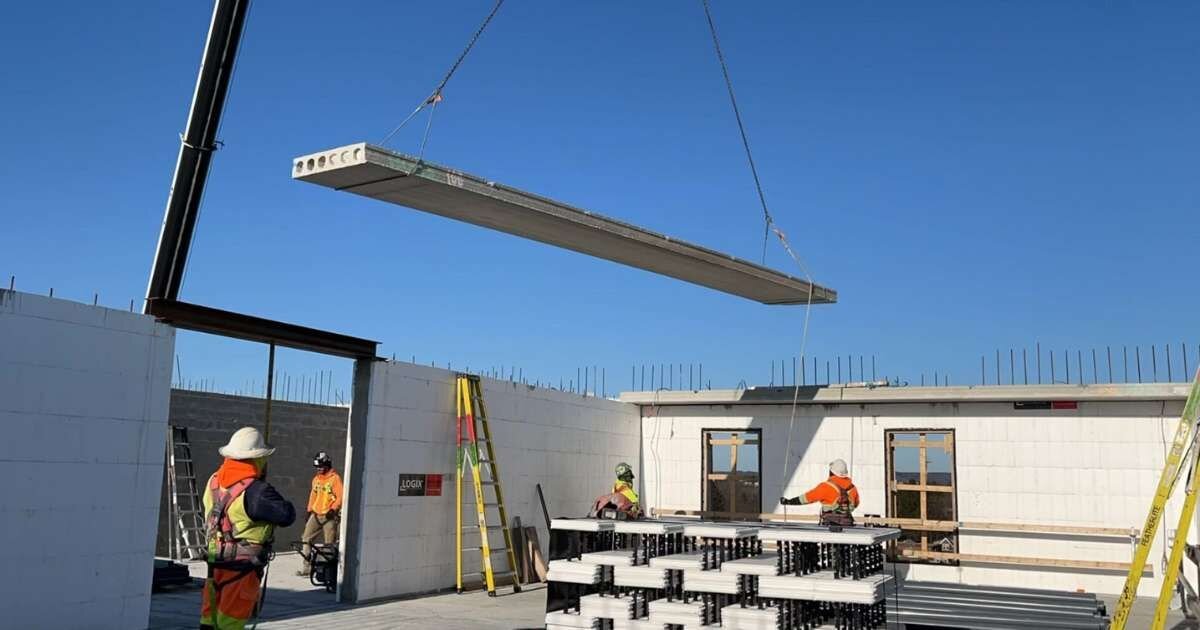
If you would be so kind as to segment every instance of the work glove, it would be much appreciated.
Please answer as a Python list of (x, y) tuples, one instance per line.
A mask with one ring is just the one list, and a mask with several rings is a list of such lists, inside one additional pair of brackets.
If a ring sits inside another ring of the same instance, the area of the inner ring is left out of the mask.
[(802, 505), (800, 497), (786, 498), (788, 497), (780, 497), (780, 505)]

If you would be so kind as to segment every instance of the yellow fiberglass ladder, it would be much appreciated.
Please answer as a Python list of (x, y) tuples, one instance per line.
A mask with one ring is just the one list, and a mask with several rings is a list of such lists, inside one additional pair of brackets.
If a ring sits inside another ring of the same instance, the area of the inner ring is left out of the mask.
[(1195, 447), (1199, 433), (1197, 413), (1200, 402), (1200, 367), (1192, 384), (1146, 520), (1143, 527), (1123, 589), (1117, 602), (1109, 630), (1124, 630), (1135, 599), (1141, 577), (1158, 529), (1175, 486), (1190, 464), (1190, 478), (1186, 487), (1185, 499), (1168, 562), (1156, 608), (1152, 628), (1158, 630), (1164, 627), (1169, 606), (1176, 583), (1200, 484), (1200, 448)]
[[(499, 578), (508, 578), (515, 592), (521, 592), (516, 573), (516, 560), (496, 462), (495, 452), (481, 389), (480, 378), (476, 375), (458, 374), (456, 378), (457, 437), (456, 502), (456, 587), (459, 594), (464, 591), (463, 569), (464, 552), (479, 551), (482, 566), (479, 573), (489, 596), (496, 596), (496, 583)], [(469, 473), (472, 480), (478, 525), (463, 527), (463, 477)], [(503, 552), (507, 556), (508, 572), (496, 572), (493, 567), (492, 556)], [(488, 536), (498, 528), (503, 534), (503, 547), (493, 549)], [(479, 541), (478, 546), (463, 547), (464, 532), (477, 532)], [(498, 523), (489, 529), (487, 512), (490, 508), (497, 511)], [(486, 489), (492, 489), (490, 498)]]

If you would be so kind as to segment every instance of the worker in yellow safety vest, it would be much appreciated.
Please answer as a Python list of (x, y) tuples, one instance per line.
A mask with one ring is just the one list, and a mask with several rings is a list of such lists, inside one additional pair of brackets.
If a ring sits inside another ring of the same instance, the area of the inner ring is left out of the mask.
[(622, 462), (615, 467), (616, 480), (614, 483), (612, 492), (621, 494), (633, 504), (640, 509), (640, 501), (637, 493), (633, 486), (633, 482), (635, 477), (631, 466), (628, 463)]
[(207, 576), (203, 592), (200, 628), (204, 630), (243, 630), (248, 621), (257, 616), (261, 590), (261, 579), (272, 556), (274, 528), (290, 526), (295, 520), (295, 508), (263, 479), (266, 459), (276, 450), (266, 444), (261, 433), (253, 427), (244, 427), (235, 432), (219, 452), (225, 459), (206, 485), (203, 501), (206, 516)]

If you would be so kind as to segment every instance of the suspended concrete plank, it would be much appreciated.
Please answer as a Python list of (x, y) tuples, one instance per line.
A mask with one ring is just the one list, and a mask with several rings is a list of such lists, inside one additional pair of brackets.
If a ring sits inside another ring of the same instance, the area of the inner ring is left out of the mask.
[(483, 179), (365, 143), (358, 143), (295, 158), (292, 169), (292, 178), (455, 219), (613, 261), (768, 304), (806, 304), (810, 298), (813, 304), (835, 303), (837, 292), (747, 261)]

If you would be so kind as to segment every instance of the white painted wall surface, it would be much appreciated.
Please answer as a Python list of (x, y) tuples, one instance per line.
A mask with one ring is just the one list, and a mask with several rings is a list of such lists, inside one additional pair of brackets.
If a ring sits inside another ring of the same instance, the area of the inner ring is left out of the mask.
[[(701, 509), (701, 433), (702, 429), (762, 428), (762, 511), (783, 513), (777, 498), (801, 494), (826, 477), (829, 460), (845, 458), (864, 501), (857, 514), (886, 514), (884, 430), (891, 429), (951, 429), (955, 430), (958, 519), (964, 521), (1141, 528), (1183, 403), (1178, 401), (1160, 402), (1080, 402), (1078, 410), (1016, 411), (1011, 403), (977, 402), (951, 403), (800, 405), (794, 424), (790, 457), (786, 457), (791, 405), (723, 405), (644, 407), (643, 436), (644, 501), (651, 507)], [(956, 567), (907, 564), (912, 579), (1112, 593), (1121, 591), (1124, 572), (969, 564)], [(1064, 535), (1026, 535), (964, 530), (959, 537), (961, 553), (1129, 562), (1131, 555), (1130, 539)], [(1142, 578), (1140, 594), (1157, 595), (1163, 539), (1161, 531), (1151, 556), (1156, 575)], [(1167, 526), (1173, 531), (1182, 501), (1179, 491), (1168, 509)], [(816, 506), (788, 507), (789, 513), (816, 513)]]
[[(455, 520), (455, 405), (454, 374), (446, 370), (404, 363), (380, 362), (373, 365), (365, 447), (364, 497), (358, 599), (363, 601), (453, 587), (455, 582), (454, 534)], [(534, 485), (541, 483), (551, 516), (584, 516), (594, 498), (611, 487), (618, 461), (638, 462), (640, 415), (635, 405), (484, 378), (483, 389), (509, 518), (520, 517), (524, 526), (538, 526), (543, 547), (549, 541)], [(441, 473), (445, 475), (442, 497), (398, 497), (398, 474)], [(464, 478), (464, 522), (471, 525), (476, 517), (470, 476)], [(478, 552), (473, 552), (465, 566), (478, 572)], [(507, 567), (503, 555), (493, 555), (497, 567)], [(469, 535), (463, 545), (477, 546), (478, 537)], [(489, 512), (489, 525), (496, 523), (493, 510)], [(503, 540), (497, 531), (490, 540)]]
[(0, 478), (5, 480), (0, 510), (0, 540), (6, 541), (0, 580), (0, 626), (15, 628), (50, 628), (127, 629), (147, 627), (153, 563), (166, 434), (174, 330), (142, 315), (43, 297), (0, 290), (0, 428)]

